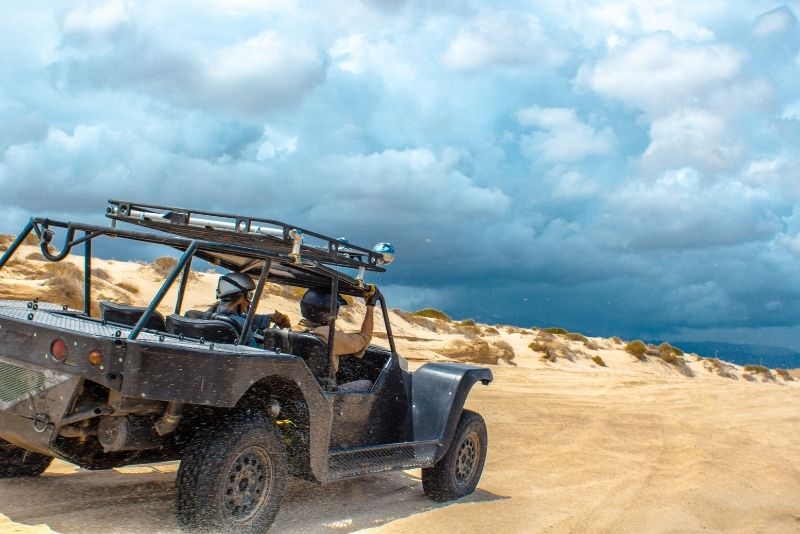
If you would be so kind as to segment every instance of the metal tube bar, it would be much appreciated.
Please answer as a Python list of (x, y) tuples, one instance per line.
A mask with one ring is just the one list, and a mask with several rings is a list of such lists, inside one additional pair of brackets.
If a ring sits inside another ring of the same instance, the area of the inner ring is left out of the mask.
[(390, 346), (391, 353), (396, 353), (396, 349), (394, 339), (392, 334), (391, 325), (388, 314), (386, 305), (382, 293), (379, 297), (381, 308), (383, 314), (386, 331)]
[(78, 245), (99, 236), (103, 232), (92, 232), (84, 231), (84, 236), (78, 239), (73, 240), (70, 244), (71, 247)]
[(187, 262), (182, 272), (175, 308), (175, 313), (180, 314), (185, 293), (186, 286), (188, 282), (192, 260), (194, 258), (190, 258)]
[(332, 283), (330, 305), (330, 310), (328, 344), (329, 378), (331, 383), (335, 383), (335, 372), (333, 366), (333, 351), (335, 339), (335, 323), (338, 313), (338, 288), (339, 278), (337, 274), (332, 277)]
[(31, 218), (23, 229), (5, 252), (0, 259), (0, 268), (1, 270), (23, 242), (26, 237), (30, 234), (34, 227), (34, 220)]
[(193, 256), (196, 251), (198, 246), (193, 240), (169, 275), (139, 320), (131, 331), (128, 337), (129, 340), (135, 340), (138, 336), (149, 318), (155, 311), (169, 289), (173, 284), (188, 262)]
[(240, 345), (244, 344), (255, 317), (255, 313), (263, 291), (265, 283), (272, 265), (272, 260), (271, 258), (265, 261), (258, 281), (255, 290), (254, 295), (249, 307), (239, 340)]
[(86, 233), (87, 238), (84, 242), (84, 313), (87, 317), (91, 317), (91, 286), (92, 252), (92, 241), (88, 237), (90, 233)]

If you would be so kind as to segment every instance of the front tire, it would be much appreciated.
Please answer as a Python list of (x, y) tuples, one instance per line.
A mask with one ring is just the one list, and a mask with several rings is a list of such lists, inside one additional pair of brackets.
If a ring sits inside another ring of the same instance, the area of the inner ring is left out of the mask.
[(36, 477), (42, 474), (52, 462), (53, 458), (17, 447), (1, 439), (0, 440), (0, 478)]
[(182, 526), (212, 532), (253, 533), (266, 531), (274, 520), (284, 494), (287, 464), (285, 447), (272, 422), (262, 414), (242, 414), (235, 415), (213, 430), (201, 432), (186, 446), (177, 475), (177, 515)]
[(485, 422), (479, 414), (468, 410), (463, 410), (447, 453), (432, 468), (422, 468), (423, 491), (432, 499), (439, 502), (454, 500), (472, 493), (475, 489), (481, 476), (485, 461), (487, 450), (488, 440)]

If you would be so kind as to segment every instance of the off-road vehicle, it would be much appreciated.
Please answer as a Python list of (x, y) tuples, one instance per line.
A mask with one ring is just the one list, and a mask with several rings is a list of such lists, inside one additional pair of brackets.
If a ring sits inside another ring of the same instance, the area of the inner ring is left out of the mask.
[[(87, 469), (103, 469), (147, 462), (178, 460), (176, 511), (181, 526), (215, 531), (260, 532), (269, 527), (278, 511), (288, 474), (323, 483), (390, 470), (421, 468), (423, 492), (441, 502), (472, 493), (479, 481), (487, 451), (486, 427), (480, 415), (462, 408), (474, 383), (492, 381), (491, 370), (453, 363), (428, 363), (409, 373), (405, 360), (396, 352), (384, 296), (377, 294), (389, 348), (370, 345), (362, 358), (343, 358), (336, 374), (332, 365), (337, 296), (362, 297), (366, 272), (382, 272), (393, 257), (393, 247), (383, 243), (371, 250), (275, 220), (111, 200), (106, 212), (109, 227), (32, 217), (0, 259), (1, 270), (29, 234), (38, 239), (42, 255), (49, 261), (61, 261), (78, 245), (84, 249), (83, 310), (37, 300), (35, 293), (26, 301), (0, 300), (0, 477), (37, 476), (57, 457)], [(92, 242), (102, 236), (176, 248), (180, 256), (147, 308), (106, 301), (92, 304)], [(261, 344), (257, 349), (246, 343), (267, 281), (302, 288), (330, 287), (331, 303), (328, 343), (307, 332), (268, 328), (254, 333)], [(256, 289), (243, 324), (182, 309), (193, 257), (252, 278)], [(157, 311), (168, 290), (177, 283), (175, 311), (165, 317)], [(369, 380), (369, 391), (343, 391), (336, 384)]]

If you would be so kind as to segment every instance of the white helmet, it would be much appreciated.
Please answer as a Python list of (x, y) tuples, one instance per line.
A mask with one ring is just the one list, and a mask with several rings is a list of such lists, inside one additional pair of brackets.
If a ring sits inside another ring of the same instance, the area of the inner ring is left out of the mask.
[(252, 300), (252, 293), (255, 288), (255, 284), (249, 276), (242, 273), (229, 273), (219, 278), (216, 294), (217, 300), (232, 300), (241, 295), (246, 296), (248, 300)]

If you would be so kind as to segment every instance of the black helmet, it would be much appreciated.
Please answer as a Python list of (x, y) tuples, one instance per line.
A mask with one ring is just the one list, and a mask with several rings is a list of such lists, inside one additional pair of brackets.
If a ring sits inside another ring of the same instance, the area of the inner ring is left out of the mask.
[(229, 273), (219, 278), (216, 294), (217, 300), (232, 300), (240, 295), (246, 296), (249, 300), (252, 298), (251, 292), (255, 289), (255, 285), (250, 277), (242, 273)]
[[(307, 290), (301, 299), (300, 306), (301, 313), (304, 319), (311, 323), (320, 325), (327, 324), (330, 318), (330, 309), (331, 291), (330, 287), (318, 287)], [(347, 303), (340, 294), (337, 299), (337, 308), (334, 313), (338, 312), (338, 307), (347, 305)]]

